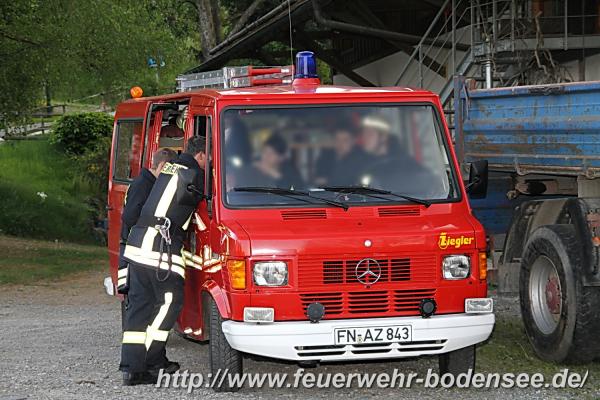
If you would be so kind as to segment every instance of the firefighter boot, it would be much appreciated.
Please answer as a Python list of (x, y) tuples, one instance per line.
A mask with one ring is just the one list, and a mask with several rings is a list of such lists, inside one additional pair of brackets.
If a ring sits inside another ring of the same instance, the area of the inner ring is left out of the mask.
[(149, 372), (136, 372), (132, 373), (132, 372), (125, 371), (123, 374), (123, 386), (130, 386), (148, 384), (156, 384), (157, 380), (157, 376), (155, 376)]
[(149, 367), (149, 373), (157, 377), (159, 376), (161, 370), (163, 370), (163, 373), (169, 374), (173, 374), (174, 373), (180, 369), (180, 364), (176, 362), (171, 361), (167, 361), (164, 365), (159, 366), (155, 366)]

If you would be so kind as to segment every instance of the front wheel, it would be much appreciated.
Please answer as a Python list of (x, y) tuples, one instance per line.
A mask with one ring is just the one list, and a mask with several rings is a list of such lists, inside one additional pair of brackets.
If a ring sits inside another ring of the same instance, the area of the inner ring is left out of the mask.
[(235, 382), (236, 377), (241, 377), (243, 366), (243, 361), (242, 354), (230, 346), (222, 330), (222, 326), (223, 320), (215, 302), (211, 297), (210, 301), (209, 318), (210, 316), (209, 328), (209, 352), (210, 368), (213, 379), (217, 382), (222, 382), (222, 384), (213, 388), (216, 392), (234, 392), (239, 390), (241, 386)]
[(444, 354), (439, 355), (439, 368), (440, 376), (449, 373), (455, 377), (462, 373), (466, 373), (470, 370), (475, 370), (475, 345), (473, 345)]

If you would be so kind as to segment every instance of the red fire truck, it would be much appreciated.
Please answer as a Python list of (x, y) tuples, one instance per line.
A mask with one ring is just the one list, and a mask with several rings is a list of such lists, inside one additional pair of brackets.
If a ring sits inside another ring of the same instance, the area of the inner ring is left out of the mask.
[[(406, 88), (370, 88), (321, 85), (316, 74), (315, 61), (310, 52), (299, 53), (292, 82), (289, 68), (228, 67), (220, 71), (179, 77), (179, 93), (164, 96), (130, 99), (116, 109), (109, 187), (109, 245), (112, 275), (104, 284), (112, 294), (116, 280), (121, 208), (127, 186), (160, 146), (182, 151), (186, 137), (205, 135), (211, 162), (205, 177), (207, 198), (196, 211), (184, 255), (186, 264), (185, 305), (176, 326), (178, 333), (194, 340), (209, 342), (211, 369), (240, 373), (245, 354), (294, 361), (304, 365), (332, 361), (387, 359), (439, 354), (441, 372), (459, 373), (475, 366), (475, 345), (487, 339), (494, 325), (493, 304), (486, 291), (486, 238), (481, 224), (473, 217), (467, 196), (481, 196), (487, 188), (487, 163), (472, 163), (467, 184), (463, 182), (438, 96), (428, 91)], [(163, 135), (164, 127), (178, 120), (181, 135)]]

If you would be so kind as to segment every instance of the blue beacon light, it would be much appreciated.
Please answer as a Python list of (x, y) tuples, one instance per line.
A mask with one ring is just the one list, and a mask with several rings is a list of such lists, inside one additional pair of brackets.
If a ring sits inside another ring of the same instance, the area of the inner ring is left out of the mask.
[(295, 79), (314, 78), (318, 78), (316, 60), (313, 52), (309, 51), (301, 51), (296, 54), (296, 64), (295, 69), (296, 69), (294, 77)]

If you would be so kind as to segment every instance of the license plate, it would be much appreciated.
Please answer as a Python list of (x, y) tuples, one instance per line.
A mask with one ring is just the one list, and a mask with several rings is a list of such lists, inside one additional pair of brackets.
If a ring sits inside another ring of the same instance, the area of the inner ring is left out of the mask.
[(334, 328), (334, 343), (337, 345), (358, 344), (381, 343), (404, 342), (408, 342), (412, 341), (412, 327), (409, 325), (396, 325), (392, 326), (357, 327), (341, 328)]

